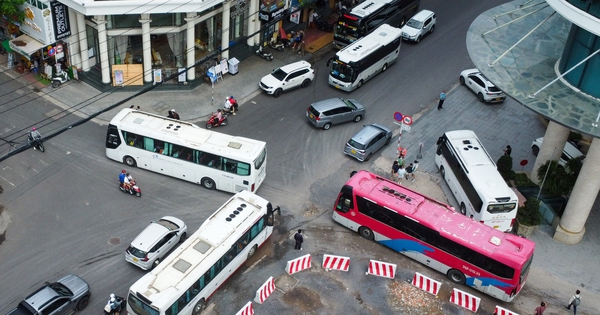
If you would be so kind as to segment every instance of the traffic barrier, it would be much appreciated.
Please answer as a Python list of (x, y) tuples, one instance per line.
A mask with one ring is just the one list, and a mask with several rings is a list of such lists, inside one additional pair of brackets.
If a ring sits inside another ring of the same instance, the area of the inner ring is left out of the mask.
[(263, 303), (271, 294), (275, 289), (275, 286), (273, 277), (270, 277), (257, 291), (256, 293), (255, 300), (257, 303), (263, 304)]
[(412, 281), (412, 285), (421, 289), (436, 296), (437, 296), (441, 286), (441, 282), (432, 279), (417, 272), (416, 272), (414, 276)]
[(311, 267), (311, 258), (310, 253), (306, 255), (302, 256), (293, 260), (288, 261), (286, 267), (286, 269), (287, 273), (291, 275), (291, 274), (307, 269)]
[(499, 306), (496, 306), (495, 310), (493, 314), (496, 315), (519, 315), (519, 314), (508, 310), (503, 308)]
[(253, 315), (254, 313), (253, 306), (251, 301), (250, 301), (235, 315)]
[(330, 271), (333, 270), (348, 271), (349, 269), (350, 262), (350, 258), (348, 257), (339, 256), (324, 254), (323, 259), (323, 263), (322, 267)]
[(480, 302), (480, 298), (460, 290), (454, 288), (450, 300), (450, 302), (474, 312), (477, 312)]
[(397, 265), (395, 264), (388, 263), (374, 260), (370, 260), (368, 271), (366, 273), (368, 276), (369, 274), (373, 275), (387, 278), (394, 279)]

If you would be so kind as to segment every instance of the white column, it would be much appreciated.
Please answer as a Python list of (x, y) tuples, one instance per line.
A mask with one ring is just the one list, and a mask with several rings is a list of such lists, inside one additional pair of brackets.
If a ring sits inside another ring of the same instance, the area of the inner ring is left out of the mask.
[(107, 37), (106, 26), (106, 20), (104, 15), (98, 15), (100, 16), (95, 16), (94, 21), (97, 25), (99, 45), (99, 49), (101, 68), (102, 79), (102, 83), (106, 84), (110, 84), (111, 80), (110, 71), (110, 67), (108, 53)]
[(545, 133), (543, 143), (537, 156), (530, 175), (530, 179), (539, 186), (540, 182), (537, 177), (537, 173), (540, 166), (544, 164), (549, 160), (557, 161), (561, 155), (565, 144), (569, 137), (570, 130), (554, 122), (550, 121)]
[(594, 138), (592, 142), (583, 165), (571, 194), (565, 210), (556, 231), (555, 230), (554, 239), (565, 244), (576, 244), (580, 242), (585, 232), (585, 224), (588, 217), (600, 190), (600, 163), (596, 163), (600, 157), (600, 139)]
[(222, 49), (221, 58), (229, 58), (229, 52), (225, 49), (229, 48), (230, 22), (231, 15), (230, 14), (230, 9), (231, 1), (224, 1), (223, 4), (222, 20), (221, 41), (221, 47)]
[(195, 28), (196, 12), (191, 13), (187, 13), (185, 20), (187, 25), (186, 33), (187, 39), (186, 37), (187, 47), (187, 62), (186, 67), (188, 68), (187, 75), (187, 81), (195, 81), (195, 66), (194, 68), (195, 61)]
[[(252, 34), (257, 30), (256, 26), (256, 22), (259, 18), (258, 13), (258, 0), (251, 0), (249, 4), (248, 20), (248, 24), (247, 26), (248, 30), (248, 34)], [(255, 37), (257, 36), (250, 36), (247, 40), (247, 45), (252, 46), (256, 45), (255, 44)]]
[(88, 54), (88, 48), (86, 28), (85, 20), (85, 16), (77, 11), (76, 16), (77, 26), (79, 38), (79, 52), (81, 59), (81, 64), (80, 66), (82, 70), (86, 72), (90, 70)]
[(151, 20), (149, 14), (141, 14), (141, 18), (139, 21), (142, 25), (142, 32), (143, 54), (143, 64), (144, 78), (144, 82), (148, 83), (153, 81), (152, 78), (153, 74), (152, 73), (152, 60), (153, 62), (152, 55), (151, 47), (150, 24)]

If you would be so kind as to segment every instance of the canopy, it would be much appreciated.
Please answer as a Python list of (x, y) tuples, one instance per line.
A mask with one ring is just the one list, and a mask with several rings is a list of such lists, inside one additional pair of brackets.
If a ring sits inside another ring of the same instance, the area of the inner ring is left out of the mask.
[(10, 48), (14, 51), (24, 56), (28, 59), (30, 59), (30, 55), (38, 51), (46, 45), (34, 39), (27, 35), (22, 35), (14, 39), (10, 40)]
[(10, 47), (9, 39), (7, 39), (2, 42), (2, 45), (7, 52), (12, 52), (12, 49)]

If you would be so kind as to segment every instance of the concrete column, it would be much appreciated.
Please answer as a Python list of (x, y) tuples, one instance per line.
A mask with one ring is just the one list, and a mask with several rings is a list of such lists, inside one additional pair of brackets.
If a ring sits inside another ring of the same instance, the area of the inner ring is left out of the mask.
[(549, 160), (559, 160), (570, 132), (570, 130), (554, 122), (550, 121), (545, 133), (543, 143), (537, 156), (530, 175), (530, 179), (539, 186), (540, 182), (537, 177), (537, 173), (540, 166), (544, 164)]
[(85, 16), (80, 13), (75, 11), (76, 13), (76, 19), (79, 38), (79, 52), (81, 59), (81, 63), (80, 68), (86, 72), (90, 70), (88, 54), (88, 49), (89, 49), (87, 41), (87, 36), (85, 20)]
[[(261, 29), (262, 23), (260, 17), (259, 13), (258, 15), (259, 9), (259, 2), (258, 0), (256, 5), (255, 5), (257, 13), (254, 17), (255, 23), (255, 31), (257, 31)], [(260, 39), (261, 35), (259, 31), (253, 38), (255, 43), (255, 45), (259, 43), (260, 43)]]
[[(249, 11), (248, 15), (247, 24), (248, 34), (252, 34), (257, 30), (256, 26), (256, 22), (258, 19), (258, 0), (251, 0), (249, 4)], [(247, 45), (252, 46), (256, 45), (255, 44), (255, 37), (257, 36), (249, 36), (247, 40)]]
[(108, 53), (107, 37), (106, 26), (106, 20), (104, 14), (99, 16), (95, 16), (94, 21), (97, 25), (99, 45), (99, 49), (101, 68), (102, 79), (102, 83), (106, 84), (110, 84), (111, 80), (110, 71), (110, 67)]
[(186, 40), (187, 44), (186, 51), (187, 52), (186, 56), (187, 62), (186, 67), (188, 68), (187, 75), (187, 81), (195, 81), (195, 66), (194, 68), (195, 61), (195, 29), (194, 27), (197, 13), (193, 12), (191, 13), (187, 13), (185, 20), (187, 25), (186, 34)]
[(223, 4), (222, 20), (221, 41), (221, 47), (222, 49), (221, 58), (229, 58), (229, 51), (225, 49), (229, 48), (230, 22), (231, 16), (230, 11), (231, 1), (224, 1)]
[(566, 207), (565, 211), (555, 232), (554, 239), (565, 244), (576, 244), (580, 242), (585, 232), (585, 224), (594, 203), (600, 190), (600, 163), (596, 163), (600, 157), (600, 139), (594, 138), (589, 150)]
[(153, 81), (152, 78), (153, 77), (152, 70), (152, 60), (153, 62), (151, 46), (150, 24), (151, 20), (149, 14), (141, 14), (141, 18), (139, 21), (142, 25), (142, 32), (143, 54), (143, 64), (144, 78), (144, 82), (149, 83)]

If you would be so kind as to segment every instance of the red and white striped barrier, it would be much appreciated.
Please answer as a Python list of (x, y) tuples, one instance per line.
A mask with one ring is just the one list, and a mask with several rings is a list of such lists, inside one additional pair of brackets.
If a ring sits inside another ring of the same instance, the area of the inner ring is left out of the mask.
[(366, 273), (368, 276), (369, 274), (373, 275), (387, 278), (394, 279), (397, 266), (398, 265), (394, 264), (374, 260), (370, 260), (368, 271)]
[(436, 296), (437, 296), (441, 286), (441, 282), (432, 279), (417, 272), (416, 272), (414, 276), (412, 281), (412, 285), (421, 289)]
[(323, 259), (323, 263), (322, 267), (330, 271), (333, 270), (348, 271), (349, 269), (350, 262), (350, 258), (348, 257), (339, 256), (324, 254)]
[(477, 312), (480, 302), (480, 298), (460, 290), (454, 288), (450, 300), (450, 302), (474, 312)]
[(253, 315), (254, 313), (253, 306), (251, 301), (250, 301), (235, 315)]
[(275, 286), (273, 277), (271, 277), (257, 290), (255, 298), (255, 302), (262, 304), (272, 293), (275, 289)]
[(493, 314), (496, 315), (519, 315), (519, 314), (508, 310), (503, 308), (499, 306), (496, 306), (495, 310)]
[(288, 261), (286, 267), (286, 269), (287, 273), (291, 275), (291, 274), (307, 269), (311, 267), (311, 258), (310, 253), (306, 255), (302, 256), (293, 260)]

